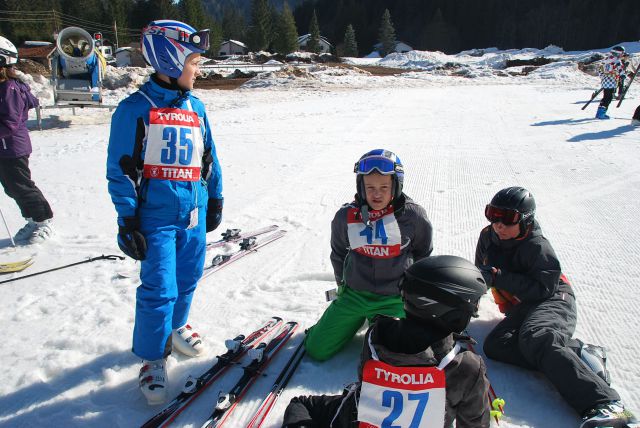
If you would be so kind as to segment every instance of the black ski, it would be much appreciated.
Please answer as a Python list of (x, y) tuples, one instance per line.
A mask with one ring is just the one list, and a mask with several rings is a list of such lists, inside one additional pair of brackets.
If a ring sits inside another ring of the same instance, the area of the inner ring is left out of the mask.
[(162, 410), (143, 424), (141, 428), (151, 428), (166, 427), (199, 395), (229, 368), (235, 363), (240, 360), (247, 350), (257, 343), (282, 323), (282, 319), (278, 317), (272, 317), (267, 323), (246, 337), (242, 335), (237, 336), (228, 347), (230, 349), (224, 354), (217, 357), (216, 363), (200, 376), (196, 379), (189, 377), (182, 392), (177, 396)]
[(220, 427), (224, 424), (244, 395), (262, 373), (263, 369), (268, 365), (272, 358), (286, 343), (298, 326), (296, 322), (288, 322), (282, 328), (268, 343), (261, 343), (253, 350), (256, 355), (248, 365), (244, 367), (244, 372), (242, 376), (235, 385), (228, 393), (220, 394), (218, 398), (216, 406), (209, 418), (202, 426), (202, 428), (209, 428)]
[(597, 96), (603, 89), (601, 88), (596, 91), (593, 92), (591, 99), (586, 102), (581, 109), (584, 110), (588, 107), (588, 106)]
[(621, 94), (620, 99), (617, 105), (616, 104), (616, 108), (619, 108), (625, 97), (628, 90), (630, 86), (634, 80), (637, 74), (640, 70), (640, 62), (636, 67), (631, 78)]
[(305, 354), (304, 344), (304, 340), (302, 340), (280, 373), (267, 396), (263, 401), (246, 428), (259, 428), (262, 424), (278, 399), (286, 387), (289, 381), (292, 377), (303, 358)]

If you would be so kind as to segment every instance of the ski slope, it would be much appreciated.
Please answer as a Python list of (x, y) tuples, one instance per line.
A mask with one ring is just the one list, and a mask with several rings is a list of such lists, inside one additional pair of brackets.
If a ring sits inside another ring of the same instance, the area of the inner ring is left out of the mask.
[[(567, 76), (566, 69), (550, 68), (546, 72), (523, 77), (484, 77), (469, 79), (419, 73), (383, 78), (321, 69), (304, 78), (264, 77), (236, 91), (195, 91), (207, 107), (224, 176), (224, 221), (207, 239), (215, 241), (226, 228), (252, 229), (278, 223), (287, 236), (202, 280), (196, 293), (189, 320), (204, 336), (210, 350), (207, 356), (190, 360), (174, 353), (169, 359), (170, 396), (176, 395), (189, 374), (200, 375), (224, 349), (224, 340), (253, 330), (273, 315), (301, 323), (300, 331), (313, 325), (325, 309), (324, 291), (335, 286), (329, 256), (330, 222), (339, 206), (351, 200), (356, 190), (352, 166), (362, 153), (374, 148), (386, 148), (400, 155), (405, 167), (405, 192), (425, 208), (434, 226), (434, 254), (451, 254), (473, 259), (477, 237), (485, 223), (484, 206), (500, 188), (519, 184), (531, 190), (538, 203), (537, 216), (576, 291), (579, 311), (577, 338), (607, 347), (613, 384), (630, 410), (640, 415), (639, 323), (640, 235), (637, 219), (640, 208), (640, 129), (628, 125), (640, 97), (640, 86), (631, 89), (621, 108), (610, 107), (611, 121), (594, 120), (596, 105), (579, 110), (599, 80), (577, 72)], [(133, 266), (131, 262), (97, 262), (2, 285), (0, 308), (0, 427), (136, 427), (162, 408), (148, 406), (137, 387), (139, 361), (130, 351), (137, 279), (119, 277), (115, 272)], [(118, 254), (116, 216), (106, 189), (105, 169), (110, 113), (89, 109), (74, 117), (69, 111), (52, 110), (43, 130), (30, 132), (35, 150), (31, 158), (33, 177), (55, 210), (55, 239), (35, 247), (12, 250), (3, 228), (0, 234), (0, 263), (35, 253), (37, 262), (24, 273), (31, 273), (105, 254)], [(540, 374), (488, 360), (488, 375), (497, 393), (507, 401), (502, 427), (575, 427), (580, 419)], [(339, 355), (324, 364), (305, 359), (264, 426), (278, 427), (288, 400), (297, 394), (338, 394), (344, 385), (355, 380), (363, 329)], [(228, 426), (244, 426), (290, 353), (303, 337), (298, 332), (238, 407)], [(238, 367), (202, 394), (175, 422), (176, 427), (199, 427), (213, 409), (218, 392), (232, 386), (241, 373)], [(482, 299), (479, 318), (472, 321), (470, 331), (480, 342), (501, 317), (489, 294)], [(13, 233), (23, 224), (15, 203), (2, 193), (0, 203)], [(133, 88), (110, 93), (110, 101), (116, 102)]]

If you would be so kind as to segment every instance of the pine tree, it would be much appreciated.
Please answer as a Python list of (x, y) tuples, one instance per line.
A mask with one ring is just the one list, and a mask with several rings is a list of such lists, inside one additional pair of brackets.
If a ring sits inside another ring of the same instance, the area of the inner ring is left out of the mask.
[(395, 30), (391, 21), (390, 13), (388, 9), (385, 9), (382, 18), (379, 30), (379, 42), (381, 45), (380, 51), (380, 55), (383, 57), (395, 51), (396, 41)]
[(307, 52), (319, 53), (321, 48), (320, 45), (320, 30), (316, 13), (315, 8), (313, 14), (309, 27), (309, 32), (310, 36), (307, 43), (306, 48)]
[(248, 31), (248, 45), (250, 50), (254, 52), (265, 50), (269, 47), (271, 24), (271, 15), (267, 0), (252, 0), (252, 7), (251, 16), (252, 18), (251, 25)]
[(298, 37), (295, 20), (287, 2), (285, 2), (283, 6), (283, 11), (279, 16), (276, 34), (274, 40), (274, 48), (276, 52), (284, 55), (296, 51), (298, 48)]
[(244, 42), (246, 29), (245, 26), (246, 26), (244, 18), (241, 12), (236, 8), (228, 6), (224, 10), (222, 18), (222, 34), (224, 39), (227, 40), (231, 39)]
[(205, 28), (205, 23), (207, 20), (207, 16), (205, 13), (201, 0), (182, 0), (180, 7), (182, 15), (184, 22), (190, 25), (198, 30)]
[(346, 29), (344, 40), (343, 56), (350, 57), (358, 57), (358, 47), (353, 27), (350, 23)]

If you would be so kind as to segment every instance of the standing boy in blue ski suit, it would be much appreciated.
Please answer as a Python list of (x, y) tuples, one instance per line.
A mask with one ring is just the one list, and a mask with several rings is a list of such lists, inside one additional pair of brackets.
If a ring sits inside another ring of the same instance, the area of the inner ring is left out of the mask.
[(187, 323), (190, 306), (195, 289), (203, 271), (206, 247), (206, 235), (220, 224), (223, 204), (221, 172), (204, 104), (190, 93), (199, 70), (200, 54), (208, 49), (208, 30), (198, 32), (193, 27), (178, 21), (160, 20), (151, 22), (142, 32), (142, 48), (145, 59), (157, 71), (141, 89), (121, 102), (113, 116), (107, 159), (107, 175), (109, 192), (118, 214), (118, 245), (128, 256), (141, 261), (141, 285), (137, 288), (135, 325), (133, 335), (133, 352), (143, 360), (139, 380), (141, 389), (150, 404), (163, 403), (167, 397), (167, 379), (165, 359), (173, 348), (189, 356), (199, 356), (203, 351), (201, 339)]

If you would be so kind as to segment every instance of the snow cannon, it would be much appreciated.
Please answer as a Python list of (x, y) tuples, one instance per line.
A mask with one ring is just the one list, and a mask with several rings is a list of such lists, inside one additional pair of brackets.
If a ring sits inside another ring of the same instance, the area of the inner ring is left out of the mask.
[(58, 35), (56, 43), (56, 51), (51, 65), (52, 73), (51, 77), (54, 89), (55, 105), (77, 105), (81, 106), (101, 104), (102, 100), (101, 88), (102, 84), (102, 73), (105, 68), (104, 59), (96, 46), (92, 36), (84, 29), (77, 27), (66, 27)]
[(85, 74), (89, 72), (87, 64), (95, 57), (95, 44), (91, 35), (83, 29), (78, 27), (67, 27), (60, 32), (57, 38), (56, 46), (60, 59), (63, 76), (70, 78), (79, 74)]

